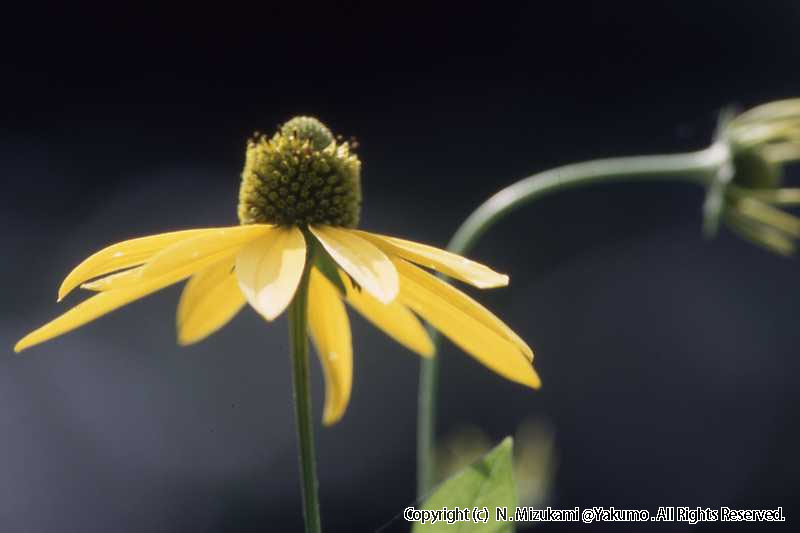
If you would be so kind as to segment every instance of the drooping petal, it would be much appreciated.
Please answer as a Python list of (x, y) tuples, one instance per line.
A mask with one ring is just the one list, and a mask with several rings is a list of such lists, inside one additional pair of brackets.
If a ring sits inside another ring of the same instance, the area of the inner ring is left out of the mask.
[(728, 227), (745, 239), (755, 244), (763, 247), (772, 252), (789, 257), (796, 253), (796, 246), (793, 240), (783, 233), (770, 226), (768, 226), (742, 214), (736, 208), (727, 209), (723, 215)]
[(362, 287), (380, 301), (384, 303), (390, 303), (396, 297), (398, 290), (398, 277), (395, 267), (386, 255), (374, 245), (355, 234), (352, 230), (342, 229), (329, 226), (312, 226), (310, 230), (340, 267), (346, 272)]
[(351, 332), (346, 310), (335, 287), (316, 269), (311, 269), (309, 283), (308, 320), (310, 333), (322, 366), (325, 382), (325, 398), (323, 416), (323, 424), (328, 425), (336, 423), (343, 416), (349, 401), (352, 385), (353, 363)]
[(507, 275), (498, 273), (486, 266), (456, 254), (430, 246), (402, 239), (361, 231), (354, 230), (358, 235), (371, 242), (387, 254), (397, 256), (422, 266), (429, 268), (465, 282), (481, 289), (499, 287), (508, 285), (509, 279)]
[(252, 224), (220, 228), (207, 231), (200, 235), (177, 243), (156, 254), (143, 268), (139, 277), (140, 281), (159, 277), (165, 274), (175, 272), (185, 272), (187, 277), (206, 268), (228, 257), (234, 256), (249, 243), (267, 234), (275, 231), (274, 226), (262, 224)]
[(346, 290), (346, 301), (364, 317), (395, 340), (421, 356), (428, 357), (434, 355), (434, 346), (426, 330), (412, 312), (396, 299), (388, 304), (383, 304), (367, 293), (356, 289), (347, 275), (339, 273)]
[(525, 356), (529, 361), (533, 361), (533, 350), (510, 328), (496, 316), (480, 304), (462, 292), (442, 280), (403, 260), (393, 260), (404, 280), (412, 281), (417, 285), (423, 287), (432, 294), (436, 294), (441, 298), (446, 300), (454, 307), (487, 327), (516, 346)]
[(736, 200), (735, 208), (739, 213), (752, 219), (762, 224), (780, 231), (795, 238), (800, 238), (800, 218), (758, 200), (744, 196)]
[(131, 285), (133, 281), (137, 279), (144, 267), (140, 266), (111, 274), (89, 282), (81, 284), (82, 289), (100, 292)]
[(393, 260), (401, 277), (400, 300), (464, 350), (490, 369), (511, 380), (537, 389), (542, 384), (531, 363), (530, 348), (524, 351), (522, 347), (528, 347), (514, 334), (508, 336), (509, 329), (496, 317), (469, 297), (419, 268), (402, 260)]
[(15, 345), (14, 350), (18, 352), (72, 330), (122, 306), (181, 280), (186, 277), (180, 273), (172, 273), (124, 288), (102, 292), (91, 297), (50, 322), (27, 335)]
[(87, 258), (70, 272), (60, 286), (58, 293), (58, 301), (62, 299), (77, 286), (90, 279), (107, 273), (142, 264), (166, 247), (186, 239), (200, 235), (211, 229), (192, 229), (160, 234), (128, 240), (108, 246)]
[(192, 276), (182, 291), (177, 312), (178, 343), (185, 345), (200, 341), (219, 329), (231, 320), (246, 303), (234, 273), (234, 258), (230, 257)]
[(272, 320), (282, 313), (291, 301), (302, 276), (306, 257), (306, 244), (301, 231), (295, 227), (273, 228), (265, 235), (251, 242), (240, 251), (236, 258), (236, 274), (239, 286), (250, 305), (268, 320)]

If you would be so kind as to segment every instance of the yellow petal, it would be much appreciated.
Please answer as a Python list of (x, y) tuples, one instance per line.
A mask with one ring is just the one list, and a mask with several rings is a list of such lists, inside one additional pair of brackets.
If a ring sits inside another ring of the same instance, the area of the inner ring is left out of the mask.
[(349, 401), (352, 385), (353, 363), (351, 332), (346, 310), (335, 287), (316, 269), (311, 270), (309, 282), (308, 317), (310, 333), (320, 360), (325, 381), (325, 399), (323, 415), (323, 424), (330, 425), (338, 422), (344, 414)]
[(396, 299), (388, 304), (384, 304), (365, 292), (355, 289), (347, 275), (340, 273), (341, 278), (346, 289), (346, 299), (349, 304), (368, 320), (398, 342), (422, 356), (429, 357), (434, 354), (434, 346), (427, 332), (415, 315)]
[(425, 288), (433, 294), (437, 294), (463, 313), (467, 314), (516, 346), (525, 356), (529, 361), (533, 361), (533, 351), (524, 340), (519, 337), (516, 333), (497, 317), (480, 304), (462, 292), (442, 280), (403, 260), (393, 260), (403, 278), (411, 281)]
[(355, 282), (383, 303), (389, 303), (396, 297), (398, 290), (398, 277), (395, 267), (386, 255), (374, 245), (358, 236), (351, 230), (336, 228), (329, 226), (317, 226), (309, 228), (315, 236), (338, 265), (353, 278)]
[(305, 241), (301, 231), (295, 227), (272, 229), (265, 235), (251, 242), (240, 251), (236, 258), (236, 274), (240, 288), (250, 305), (268, 320), (272, 320), (282, 313), (291, 301), (302, 276), (306, 257)]
[(795, 238), (800, 238), (800, 218), (784, 211), (757, 200), (745, 196), (738, 198), (735, 207), (738, 212), (763, 224), (783, 232)]
[(231, 257), (194, 275), (185, 286), (178, 305), (177, 316), (178, 339), (180, 344), (185, 345), (200, 341), (219, 329), (232, 319), (245, 303), (245, 299), (240, 289), (234, 271), (234, 259)]
[(92, 278), (118, 270), (142, 264), (163, 249), (177, 242), (199, 235), (208, 230), (204, 229), (194, 229), (160, 234), (128, 240), (114, 244), (90, 256), (71, 271), (62, 283), (59, 289), (58, 296), (59, 301), (65, 297), (69, 292), (82, 283)]
[(140, 280), (145, 280), (159, 277), (167, 273), (180, 271), (185, 272), (187, 276), (200, 271), (228, 257), (235, 255), (247, 244), (266, 234), (275, 231), (274, 226), (261, 224), (252, 224), (212, 229), (195, 237), (179, 242), (161, 251), (150, 260), (141, 271)]
[(132, 281), (136, 279), (140, 274), (143, 267), (139, 266), (134, 268), (114, 273), (92, 281), (81, 284), (81, 288), (88, 290), (100, 292), (110, 290), (121, 287), (133, 285)]
[(511, 330), (491, 313), (469, 297), (419, 268), (402, 260), (393, 260), (401, 277), (400, 300), (446, 336), (452, 341), (487, 367), (510, 380), (535, 388), (541, 385), (540, 379), (533, 368), (528, 355), (520, 344), (512, 339), (519, 339), (512, 331), (511, 339), (507, 332)]
[(14, 348), (15, 352), (19, 352), (25, 349), (65, 333), (120, 307), (176, 282), (186, 277), (173, 273), (131, 286), (99, 293), (79, 304), (57, 318), (34, 331), (18, 342)]
[(509, 280), (508, 276), (494, 271), (488, 267), (453, 253), (430, 246), (397, 238), (360, 231), (354, 231), (360, 236), (376, 245), (387, 254), (394, 255), (460, 280), (481, 289), (499, 287), (508, 285)]
[(753, 243), (763, 247), (772, 252), (789, 257), (795, 254), (796, 248), (794, 241), (783, 233), (742, 214), (735, 207), (725, 210), (724, 219), (732, 230), (747, 240)]

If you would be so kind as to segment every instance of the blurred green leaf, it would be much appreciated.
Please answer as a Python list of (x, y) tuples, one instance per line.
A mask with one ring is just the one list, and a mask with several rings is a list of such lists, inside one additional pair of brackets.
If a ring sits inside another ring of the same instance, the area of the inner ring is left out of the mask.
[(488, 509), (488, 522), (463, 521), (449, 524), (445, 521), (423, 524), (415, 523), (411, 533), (490, 533), (505, 533), (514, 531), (514, 523), (495, 522), (496, 507), (507, 507), (509, 517), (513, 516), (517, 500), (516, 487), (513, 476), (513, 465), (512, 458), (513, 438), (507, 437), (498, 446), (476, 461), (438, 486), (434, 492), (423, 504), (421, 510), (462, 509), (468, 508), (472, 514), (473, 509)]

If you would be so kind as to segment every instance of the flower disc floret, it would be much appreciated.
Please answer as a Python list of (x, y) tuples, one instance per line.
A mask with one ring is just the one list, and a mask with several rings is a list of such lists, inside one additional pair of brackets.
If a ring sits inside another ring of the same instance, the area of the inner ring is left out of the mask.
[(280, 225), (297, 225), (322, 224), (351, 228), (358, 224), (361, 200), (360, 179), (360, 161), (347, 142), (339, 143), (322, 123), (310, 117), (296, 117), (288, 122), (271, 138), (257, 134), (248, 141), (245, 166), (243, 171), (239, 199), (238, 215), (242, 224), (264, 223)]

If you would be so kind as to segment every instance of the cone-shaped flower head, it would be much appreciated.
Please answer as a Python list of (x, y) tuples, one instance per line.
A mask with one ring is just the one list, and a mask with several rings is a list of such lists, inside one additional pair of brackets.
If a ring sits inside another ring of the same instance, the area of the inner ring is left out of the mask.
[(360, 176), (360, 162), (347, 143), (338, 144), (329, 129), (313, 117), (296, 117), (283, 125), (280, 131), (270, 138), (257, 134), (248, 142), (245, 166), (240, 190), (238, 214), (241, 224), (263, 223), (281, 225), (325, 224), (334, 226), (355, 227), (359, 219), (361, 199)]

